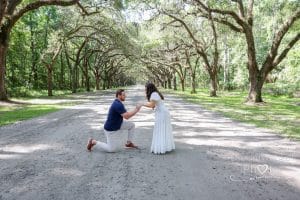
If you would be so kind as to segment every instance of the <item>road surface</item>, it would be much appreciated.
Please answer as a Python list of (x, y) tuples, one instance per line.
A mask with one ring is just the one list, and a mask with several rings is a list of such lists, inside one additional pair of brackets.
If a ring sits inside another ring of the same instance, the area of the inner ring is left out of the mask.
[[(207, 110), (198, 105), (188, 103), (173, 95), (165, 95), (165, 101), (171, 112), (176, 148), (174, 152), (164, 155), (155, 155), (150, 153), (150, 149), (154, 119), (154, 110), (144, 108), (130, 120), (136, 123), (136, 136), (134, 141), (142, 149), (122, 149), (117, 153), (106, 153), (99, 151), (86, 152), (86, 142), (90, 136), (99, 140), (105, 140), (102, 128), (105, 121), (108, 109), (114, 97), (114, 92), (100, 92), (81, 96), (85, 103), (40, 117), (6, 126), (0, 127), (0, 200), (33, 200), (62, 199), (69, 200), (80, 199), (87, 200), (91, 199), (108, 200), (197, 200), (201, 199), (224, 200), (265, 200), (270, 199), (295, 200), (300, 198), (300, 142), (292, 141), (277, 135), (268, 130), (237, 122)], [(136, 103), (145, 100), (143, 87), (135, 86), (127, 90), (127, 98), (124, 104), (128, 110), (133, 109)], [(119, 140), (126, 140), (125, 136)]]

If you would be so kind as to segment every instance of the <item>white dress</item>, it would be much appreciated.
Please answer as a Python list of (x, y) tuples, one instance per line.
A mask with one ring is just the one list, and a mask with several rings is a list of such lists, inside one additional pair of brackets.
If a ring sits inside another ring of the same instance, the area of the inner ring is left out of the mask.
[(176, 148), (175, 147), (172, 131), (171, 119), (169, 111), (165, 105), (164, 105), (163, 101), (157, 92), (153, 92), (150, 97), (150, 101), (155, 101), (155, 122), (153, 131), (153, 135), (151, 147), (151, 152), (155, 154), (163, 154), (167, 152), (171, 151)]

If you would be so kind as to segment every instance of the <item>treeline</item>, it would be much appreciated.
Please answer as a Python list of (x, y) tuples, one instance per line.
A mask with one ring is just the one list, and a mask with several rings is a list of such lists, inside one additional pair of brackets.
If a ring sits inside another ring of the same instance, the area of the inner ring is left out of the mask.
[(217, 96), (218, 89), (231, 89), (248, 87), (249, 91), (247, 101), (252, 102), (263, 102), (262, 91), (265, 82), (280, 82), (292, 86), (294, 90), (300, 89), (299, 75), (300, 69), (299, 53), (300, 27), (300, 2), (271, 0), (257, 1), (252, 0), (246, 1), (207, 1), (193, 0), (183, 1), (173, 0), (168, 2), (164, 1), (143, 4), (144, 8), (150, 10), (153, 14), (146, 27), (156, 27), (159, 36), (154, 43), (149, 41), (145, 45), (146, 50), (143, 56), (143, 62), (152, 73), (150, 79), (155, 80), (161, 85), (177, 88), (176, 83), (180, 84), (181, 89), (185, 91), (186, 82), (189, 82), (192, 94), (196, 92), (196, 88), (205, 86), (209, 80), (210, 88), (210, 96)]
[[(0, 55), (6, 61), (1, 66), (0, 74), (4, 79), (0, 81), (0, 100), (6, 100), (10, 96), (28, 90), (48, 90), (48, 95), (53, 96), (53, 90), (59, 89), (62, 90), (70, 90), (75, 94), (79, 88), (84, 88), (89, 92), (91, 88), (102, 89), (109, 88), (120, 85), (127, 85), (135, 83), (135, 79), (132, 73), (128, 73), (131, 63), (132, 52), (138, 51), (138, 47), (133, 39), (137, 37), (137, 29), (135, 25), (131, 23), (127, 23), (122, 11), (122, 4), (118, 1), (85, 1), (81, 2), (77, 1), (50, 1), (42, 5), (36, 5), (37, 2), (26, 2), (12, 6), (13, 11), (1, 3), (1, 10), (4, 9), (5, 16), (1, 20), (1, 27), (3, 31), (6, 31), (6, 35), (0, 34), (5, 51), (0, 51)], [(5, 17), (17, 15), (21, 15), (12, 21), (6, 21)], [(62, 6), (60, 7), (47, 6), (52, 4)], [(11, 22), (7, 29), (4, 27)], [(22, 13), (18, 12), (23, 9)]]
[[(127, 1), (113, 0), (109, 1), (80, 1), (76, 0), (64, 1), (25, 1), (20, 3), (16, 0), (6, 4), (1, 4), (0, 58), (0, 100), (5, 100), (22, 90), (38, 90), (47, 89), (49, 96), (53, 95), (53, 90), (69, 90), (76, 94), (79, 88), (89, 91), (93, 88), (102, 89), (133, 84), (150, 80), (164, 87), (185, 90), (187, 86), (192, 88), (191, 92), (196, 94), (197, 88), (210, 87), (210, 96), (217, 96), (220, 89), (228, 89), (245, 88), (249, 90), (247, 101), (252, 102), (263, 102), (263, 89), (266, 83), (274, 83), (280, 86), (296, 91), (300, 89), (300, 81), (299, 77), (300, 69), (300, 44), (300, 2), (291, 0), (285, 1), (274, 0), (222, 1), (215, 0), (205, 1), (198, 0), (142, 1), (131, 0)], [(61, 7), (51, 7), (55, 5)]]

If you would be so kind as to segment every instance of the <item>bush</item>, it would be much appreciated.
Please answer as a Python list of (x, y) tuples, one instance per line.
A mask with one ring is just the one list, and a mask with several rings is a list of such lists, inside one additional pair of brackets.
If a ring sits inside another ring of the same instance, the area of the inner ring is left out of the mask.
[(285, 95), (289, 95), (287, 96), (293, 97), (295, 92), (299, 90), (300, 90), (300, 89), (299, 85), (295, 85), (284, 83), (276, 82), (278, 83), (266, 83), (263, 88), (263, 93), (265, 93), (276, 96)]
[[(37, 97), (48, 96), (48, 90), (36, 90), (23, 86), (19, 87), (11, 88), (10, 87), (7, 91), (8, 96), (11, 97)], [(58, 96), (68, 94), (72, 93), (71, 92), (70, 90), (53, 90), (53, 95)], [(80, 89), (79, 88), (77, 92), (81, 92), (84, 91), (84, 88)]]
[(32, 96), (32, 94), (31, 89), (28, 88), (24, 86), (19, 87), (9, 88), (7, 91), (9, 97), (28, 97)]

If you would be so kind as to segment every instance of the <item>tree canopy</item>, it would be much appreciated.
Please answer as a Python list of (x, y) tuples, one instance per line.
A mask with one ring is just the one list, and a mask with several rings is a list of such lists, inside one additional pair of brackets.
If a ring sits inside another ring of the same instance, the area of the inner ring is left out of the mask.
[(151, 81), (163, 87), (184, 90), (191, 87), (191, 93), (196, 93), (197, 88), (210, 88), (209, 96), (217, 96), (220, 89), (248, 89), (247, 102), (263, 102), (263, 88), (267, 84), (293, 92), (300, 89), (299, 68), (300, 46), (300, 1), (265, 0), (261, 1), (247, 0), (206, 1), (198, 0), (178, 0), (162, 1), (158, 0), (130, 1), (95, 1), (91, 0), (79, 1), (58, 1), (54, 0), (40, 1), (14, 1), (1, 1), (0, 17), (1, 21), (0, 76), (0, 99), (5, 100), (23, 88), (32, 89), (47, 89), (49, 96), (53, 95), (52, 90), (60, 89), (71, 90), (74, 94), (79, 88), (84, 88), (89, 92), (93, 87), (97, 90)]

